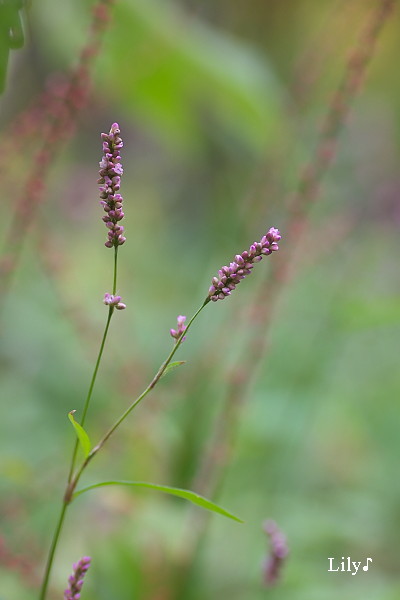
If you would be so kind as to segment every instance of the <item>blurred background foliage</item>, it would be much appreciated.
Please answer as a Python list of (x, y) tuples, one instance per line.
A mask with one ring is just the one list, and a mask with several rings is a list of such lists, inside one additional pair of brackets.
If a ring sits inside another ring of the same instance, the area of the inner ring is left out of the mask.
[[(284, 254), (287, 200), (297, 187), (300, 169), (312, 156), (322, 118), (341, 77), (348, 54), (378, 1), (353, 0), (278, 2), (262, 0), (119, 0), (93, 72), (94, 88), (88, 108), (80, 115), (74, 137), (55, 157), (43, 202), (30, 229), (10, 293), (5, 297), (1, 325), (1, 493), (0, 600), (34, 598), (63, 489), (73, 437), (66, 413), (81, 410), (106, 314), (101, 298), (111, 287), (112, 253), (105, 249), (96, 182), (101, 149), (99, 134), (117, 120), (122, 129), (127, 242), (120, 252), (119, 290), (129, 309), (115, 315), (91, 409), (88, 430), (94, 440), (143, 388), (171, 347), (168, 330), (175, 325), (177, 314), (192, 314), (203, 299), (217, 269), (273, 225), (282, 229)], [(398, 270), (400, 209), (399, 146), (400, 138), (399, 9), (382, 30), (365, 85), (339, 141), (338, 153), (310, 215), (307, 228), (292, 260), (292, 277), (275, 302), (272, 325), (261, 332), (269, 341), (256, 369), (246, 370), (248, 389), (232, 443), (231, 458), (212, 498), (245, 519), (242, 526), (213, 514), (195, 544), (198, 513), (179, 500), (119, 488), (95, 490), (72, 505), (56, 561), (51, 598), (61, 597), (72, 563), (87, 553), (94, 558), (82, 596), (88, 600), (247, 599), (336, 600), (337, 596), (389, 600), (399, 598), (399, 407), (400, 372), (398, 367), (400, 311)], [(253, 317), (247, 308), (263, 287), (268, 302), (270, 261), (265, 261), (229, 300), (206, 307), (178, 355), (189, 363), (167, 376), (121, 429), (90, 468), (84, 480), (136, 479), (192, 488), (203, 456), (212, 438), (213, 423), (223, 409), (229, 368), (244, 358)], [(13, 152), (12, 125), (40, 92), (51, 75), (74, 67), (87, 34), (93, 1), (33, 1), (26, 16), (26, 48), (11, 53), (6, 93), (1, 97), (3, 230), (5, 234), (32, 155), (31, 144)], [(276, 590), (262, 587), (262, 564), (268, 548), (261, 524), (273, 517), (287, 536), (291, 552)], [(374, 558), (368, 574), (327, 573), (330, 557)], [(40, 129), (31, 143), (40, 143)]]

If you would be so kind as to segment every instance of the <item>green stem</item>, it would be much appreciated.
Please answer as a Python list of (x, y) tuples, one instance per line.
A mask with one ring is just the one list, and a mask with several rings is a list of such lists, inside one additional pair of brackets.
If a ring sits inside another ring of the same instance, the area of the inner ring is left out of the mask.
[[(176, 342), (171, 351), (160, 367), (150, 383), (145, 389), (132, 403), (92, 450), (81, 466), (73, 478), (73, 469), (76, 457), (76, 447), (75, 449), (62, 509), (50, 550), (40, 596), (39, 600), (45, 600), (48, 583), (55, 552), (68, 505), (71, 502), (73, 493), (78, 483), (83, 472), (89, 463), (106, 442), (113, 433), (131, 412), (155, 386), (162, 376), (181, 344), (184, 336), (188, 331), (194, 321), (205, 306), (210, 302), (208, 296), (189, 321), (184, 333)], [(91, 394), (96, 377), (98, 368), (103, 350), (112, 314), (112, 310), (110, 310), (100, 350), (88, 395), (85, 405), (84, 413), (85, 417), (89, 405)], [(116, 259), (115, 261), (114, 273), (116, 272)], [(82, 417), (81, 424), (84, 422), (84, 417)]]
[(114, 295), (116, 294), (117, 280), (117, 267), (118, 251), (118, 247), (120, 246), (115, 246), (114, 249), (114, 267), (113, 286), (113, 290), (112, 294)]
[(53, 537), (48, 557), (44, 576), (40, 592), (39, 600), (45, 600), (51, 571), (54, 559), (55, 552), (57, 547), (59, 538), (63, 525), (68, 504), (66, 501), (64, 501), (62, 507), (60, 515), (57, 524)]
[[(92, 395), (93, 390), (100, 364), (112, 316), (115, 308), (110, 306), (103, 336), (96, 362), (89, 388), (88, 393), (86, 398), (80, 423), (83, 428), (85, 421)], [(115, 295), (117, 286), (118, 246), (114, 247), (114, 260), (113, 283), (113, 295)], [(76, 438), (73, 453), (68, 478), (68, 482), (70, 484), (75, 466), (79, 443), (80, 442)]]
[(165, 360), (160, 367), (150, 383), (145, 389), (131, 404), (106, 433), (96, 446), (92, 450), (89, 455), (83, 463), (77, 473), (71, 485), (72, 492), (74, 490), (79, 480), (81, 475), (91, 460), (103, 446), (109, 438), (119, 426), (127, 417), (132, 411), (155, 386), (162, 376), (181, 344), (184, 336), (186, 335), (190, 327), (196, 318), (207, 304), (210, 301), (208, 297), (189, 321), (184, 333), (176, 342), (167, 358)]
[[(166, 359), (162, 364), (154, 377), (150, 383), (145, 389), (132, 403), (108, 431), (103, 437), (91, 453), (92, 455), (96, 454), (112, 434), (132, 411), (155, 386), (162, 376), (182, 342), (184, 335), (182, 335), (177, 341)], [(184, 333), (186, 334), (193, 322), (202, 310), (208, 301), (205, 301), (192, 317), (189, 322)]]
[[(87, 413), (91, 399), (93, 390), (100, 364), (112, 316), (115, 307), (109, 307), (109, 310), (106, 324), (101, 343), (95, 366), (92, 376), (87, 396), (86, 398), (80, 423), (83, 428)], [(73, 473), (75, 466), (79, 442), (76, 438), (69, 473), (68, 478), (68, 482), (70, 482), (72, 478)]]
[[(76, 462), (79, 441), (76, 439), (73, 451), (66, 489), (63, 501), (62, 508), (53, 537), (46, 565), (45, 572), (41, 588), (39, 600), (45, 600), (56, 549), (58, 544), (68, 505), (71, 500), (73, 491), (82, 471), (82, 467), (78, 472), (79, 475), (73, 479), (73, 474)], [(114, 307), (110, 306), (104, 331), (99, 351), (92, 376), (87, 396), (85, 402), (80, 423), (83, 426), (85, 422), (98, 372), (106, 341), (112, 316), (114, 311)], [(116, 292), (117, 282), (117, 269), (118, 247), (115, 247), (114, 256), (113, 285), (113, 296)]]

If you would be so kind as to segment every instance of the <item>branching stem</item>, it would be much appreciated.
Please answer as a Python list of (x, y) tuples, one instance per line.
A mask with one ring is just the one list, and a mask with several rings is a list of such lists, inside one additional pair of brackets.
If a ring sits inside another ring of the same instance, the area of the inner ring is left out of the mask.
[[(68, 506), (72, 500), (73, 494), (82, 474), (92, 459), (103, 446), (109, 438), (132, 411), (155, 386), (161, 378), (181, 344), (190, 327), (202, 310), (210, 301), (209, 296), (206, 299), (189, 321), (184, 332), (176, 341), (170, 353), (162, 364), (149, 384), (145, 389), (131, 404), (106, 433), (92, 450), (74, 476), (74, 469), (77, 455), (78, 441), (75, 443), (68, 480), (64, 497), (61, 511), (54, 534), (47, 561), (45, 573), (40, 593), (39, 600), (45, 600), (51, 571), (57, 546), (59, 541), (60, 535), (65, 518)], [(95, 367), (84, 407), (81, 421), (81, 425), (83, 426), (90, 402), (99, 367), (105, 344), (114, 307), (110, 306), (107, 321)], [(116, 292), (117, 270), (117, 248), (115, 248), (114, 263), (113, 294)]]

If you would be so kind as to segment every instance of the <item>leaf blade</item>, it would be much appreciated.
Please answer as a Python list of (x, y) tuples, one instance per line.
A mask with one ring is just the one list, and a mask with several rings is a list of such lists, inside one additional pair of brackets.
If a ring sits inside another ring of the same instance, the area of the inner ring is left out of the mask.
[(75, 410), (73, 410), (68, 413), (68, 417), (70, 421), (73, 426), (79, 442), (86, 458), (87, 458), (91, 450), (91, 443), (89, 437), (87, 433), (81, 425), (75, 420), (74, 416)]
[(184, 364), (186, 364), (187, 361), (183, 361), (185, 360), (181, 361), (176, 361), (169, 363), (167, 367), (165, 369), (161, 377), (162, 378), (166, 375), (171, 371)]
[(88, 486), (79, 490), (74, 493), (74, 498), (89, 490), (110, 485), (118, 485), (133, 486), (151, 489), (179, 497), (187, 500), (198, 506), (215, 513), (220, 514), (237, 522), (243, 523), (243, 520), (236, 516), (217, 504), (192, 491), (174, 487), (138, 481), (106, 481)]

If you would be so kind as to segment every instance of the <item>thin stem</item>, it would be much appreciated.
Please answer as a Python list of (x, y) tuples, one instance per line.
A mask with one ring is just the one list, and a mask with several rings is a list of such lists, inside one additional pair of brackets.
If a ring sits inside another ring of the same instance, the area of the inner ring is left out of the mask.
[(99, 367), (104, 349), (105, 343), (107, 337), (110, 324), (111, 318), (113, 314), (113, 307), (109, 307), (109, 311), (103, 336), (98, 355), (93, 373), (88, 393), (83, 410), (81, 419), (80, 423), (83, 427), (84, 425), (91, 398)]
[(109, 438), (119, 426), (133, 410), (155, 386), (162, 376), (181, 344), (191, 325), (203, 309), (208, 303), (211, 300), (207, 297), (204, 302), (191, 318), (188, 323), (184, 332), (176, 342), (168, 356), (159, 368), (152, 380), (142, 393), (137, 397), (106, 433), (96, 446), (92, 450), (89, 455), (83, 463), (77, 473), (71, 485), (71, 493), (74, 490), (79, 480), (81, 475), (91, 460), (103, 446)]
[[(80, 423), (83, 428), (85, 421), (92, 395), (93, 390), (100, 364), (112, 316), (114, 311), (114, 307), (110, 306), (104, 332), (96, 362), (89, 388), (85, 402)], [(116, 246), (114, 253), (113, 287), (113, 296), (116, 293), (117, 281), (118, 253), (118, 246)], [(68, 478), (68, 483), (70, 483), (72, 478), (76, 460), (79, 442), (76, 438), (73, 453)]]
[[(45, 600), (49, 578), (61, 530), (64, 520), (66, 511), (69, 504), (73, 498), (73, 493), (78, 483), (83, 472), (89, 463), (113, 433), (131, 412), (155, 386), (162, 376), (181, 344), (185, 335), (198, 315), (211, 299), (208, 296), (200, 307), (191, 318), (188, 323), (185, 330), (175, 344), (167, 357), (160, 367), (150, 383), (107, 432), (96, 446), (92, 450), (81, 466), (73, 478), (73, 469), (75, 464), (77, 445), (75, 447), (67, 487), (64, 497), (62, 509), (54, 535), (47, 562), (46, 569), (39, 600)], [(91, 395), (99, 366), (104, 347), (113, 310), (110, 308), (106, 326), (91, 383), (85, 405), (81, 422), (83, 424), (90, 401)], [(114, 286), (116, 279), (117, 253), (115, 253), (114, 268)]]
[[(42, 585), (39, 600), (45, 600), (51, 571), (58, 542), (68, 506), (71, 500), (72, 494), (83, 468), (78, 471), (78, 475), (73, 480), (73, 474), (75, 466), (79, 442), (76, 438), (73, 451), (66, 489), (64, 496), (61, 513), (57, 523), (49, 553)], [(110, 305), (104, 331), (100, 347), (95, 365), (84, 406), (80, 423), (83, 426), (85, 422), (98, 372), (106, 341), (112, 316), (114, 311), (114, 307)], [(117, 269), (118, 247), (115, 247), (114, 258), (113, 283), (113, 295), (116, 291), (117, 281)], [(85, 461), (84, 465), (88, 463)]]
[[(111, 320), (114, 309), (115, 308), (110, 306), (109, 309), (107, 320), (100, 347), (95, 366), (91, 380), (87, 396), (85, 402), (81, 419), (80, 424), (84, 427), (85, 420), (91, 399), (94, 386), (99, 368)], [(76, 438), (68, 478), (68, 482), (70, 482), (72, 478), (73, 472), (75, 466), (79, 442)]]
[(40, 592), (39, 600), (45, 600), (51, 571), (54, 559), (55, 552), (57, 547), (59, 538), (64, 521), (68, 503), (64, 500), (61, 511), (54, 534), (48, 557), (44, 576)]
[(184, 333), (177, 341), (166, 359), (162, 364), (154, 377), (150, 383), (146, 388), (134, 401), (119, 418), (104, 436), (97, 446), (92, 451), (93, 456), (100, 449), (112, 434), (131, 412), (144, 398), (155, 386), (162, 376), (182, 342), (184, 336), (187, 332), (193, 322), (210, 299), (207, 299), (196, 312), (189, 321)]
[(113, 285), (113, 289), (112, 294), (114, 295), (116, 294), (117, 280), (117, 268), (118, 250), (119, 246), (115, 246), (114, 249), (114, 268)]

